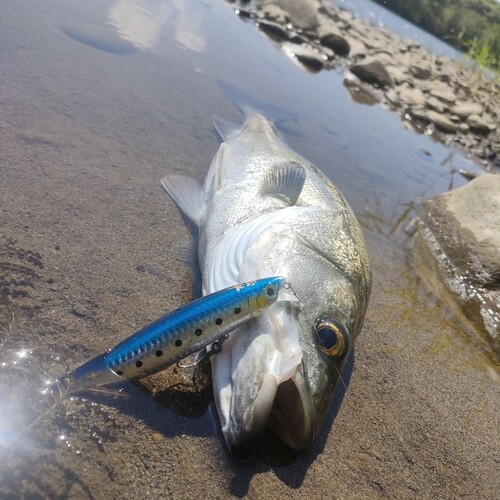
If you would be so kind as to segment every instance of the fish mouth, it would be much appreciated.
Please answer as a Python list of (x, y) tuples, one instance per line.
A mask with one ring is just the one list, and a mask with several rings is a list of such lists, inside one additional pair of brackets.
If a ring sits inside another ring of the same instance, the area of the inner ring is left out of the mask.
[(222, 352), (212, 358), (212, 371), (214, 390), (214, 397), (224, 437), (228, 448), (232, 455), (244, 463), (252, 460), (267, 428), (289, 447), (300, 452), (308, 450), (313, 443), (316, 431), (315, 427), (314, 408), (303, 366), (298, 327), (290, 315), (283, 311), (277, 314), (269, 312), (236, 330), (225, 343)]

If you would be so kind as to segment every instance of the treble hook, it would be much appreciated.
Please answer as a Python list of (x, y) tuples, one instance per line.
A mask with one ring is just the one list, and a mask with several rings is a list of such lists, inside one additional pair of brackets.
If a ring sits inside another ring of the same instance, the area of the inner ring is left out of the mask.
[(204, 365), (209, 361), (212, 356), (221, 352), (223, 343), (229, 336), (228, 332), (225, 335), (215, 341), (209, 346), (208, 350), (204, 348), (198, 352), (194, 355), (194, 359), (191, 363), (190, 360), (193, 356), (181, 360), (176, 364), (180, 368), (192, 368)]

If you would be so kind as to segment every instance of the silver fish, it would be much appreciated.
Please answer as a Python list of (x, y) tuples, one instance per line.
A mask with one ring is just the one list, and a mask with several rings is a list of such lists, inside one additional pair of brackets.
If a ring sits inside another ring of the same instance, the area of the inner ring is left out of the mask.
[(323, 422), (345, 362), (362, 327), (371, 289), (371, 269), (360, 227), (349, 205), (332, 183), (317, 168), (291, 150), (279, 135), (273, 124), (261, 114), (252, 114), (240, 128), (219, 118), (214, 118), (214, 125), (224, 140), (212, 162), (203, 187), (191, 179), (180, 176), (166, 176), (161, 183), (180, 208), (199, 228), (199, 261), (202, 273), (204, 294), (244, 281), (266, 276), (284, 275), (301, 301), (280, 304), (240, 327), (225, 344), (223, 352), (212, 358), (213, 390), (223, 434), (229, 450), (241, 460), (250, 460), (267, 426), (292, 449), (303, 452), (310, 448)]

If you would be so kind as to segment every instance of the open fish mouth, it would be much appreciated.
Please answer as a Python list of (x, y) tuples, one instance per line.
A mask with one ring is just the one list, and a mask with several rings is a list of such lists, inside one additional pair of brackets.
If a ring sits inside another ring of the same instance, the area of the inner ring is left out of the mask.
[(284, 311), (278, 313), (270, 312), (235, 331), (224, 345), (223, 351), (212, 359), (212, 368), (215, 400), (225, 441), (231, 453), (237, 458), (243, 461), (251, 461), (267, 427), (286, 444), (293, 449), (305, 452), (311, 445), (315, 437), (314, 413), (313, 403), (304, 373), (298, 328), (292, 316)]

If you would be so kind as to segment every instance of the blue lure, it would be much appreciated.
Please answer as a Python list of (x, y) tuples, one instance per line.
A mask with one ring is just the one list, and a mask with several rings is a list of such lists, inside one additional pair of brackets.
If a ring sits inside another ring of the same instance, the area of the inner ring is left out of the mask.
[(158, 372), (201, 350), (214, 343), (218, 348), (225, 337), (234, 329), (258, 315), (279, 300), (294, 300), (293, 292), (287, 296), (285, 291), (291, 288), (283, 277), (270, 277), (234, 286), (211, 294), (194, 301), (166, 315), (135, 333), (108, 351), (86, 362), (62, 378), (57, 385), (57, 390), (65, 394), (125, 380), (141, 378)]

